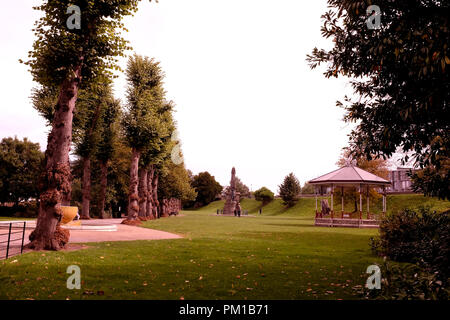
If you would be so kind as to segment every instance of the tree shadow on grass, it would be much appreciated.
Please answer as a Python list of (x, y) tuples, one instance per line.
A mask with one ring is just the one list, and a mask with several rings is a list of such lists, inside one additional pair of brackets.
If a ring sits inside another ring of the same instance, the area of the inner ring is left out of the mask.
[(267, 224), (263, 224), (266, 225), (280, 227), (318, 227), (313, 224), (281, 224), (269, 223)]
[(314, 241), (314, 242), (322, 245), (327, 243), (334, 244), (342, 240), (345, 241), (349, 241), (353, 239), (360, 239), (365, 238), (369, 239), (369, 235), (362, 233), (344, 232), (347, 231), (357, 231), (362, 229), (352, 228), (332, 228), (314, 227), (324, 231), (314, 231), (310, 229), (304, 232), (280, 231), (245, 231), (236, 233), (234, 237), (240, 237), (258, 239), (267, 239), (278, 240), (282, 239), (286, 241), (302, 239), (309, 241)]

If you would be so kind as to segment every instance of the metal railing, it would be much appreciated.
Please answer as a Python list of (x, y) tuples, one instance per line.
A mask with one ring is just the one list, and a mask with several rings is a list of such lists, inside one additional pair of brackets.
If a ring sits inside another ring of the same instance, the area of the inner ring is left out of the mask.
[[(18, 222), (0, 222), (0, 259), (8, 259), (10, 256), (23, 253), (24, 242), (26, 225), (26, 221), (20, 221)], [(16, 243), (20, 242), (20, 245)]]

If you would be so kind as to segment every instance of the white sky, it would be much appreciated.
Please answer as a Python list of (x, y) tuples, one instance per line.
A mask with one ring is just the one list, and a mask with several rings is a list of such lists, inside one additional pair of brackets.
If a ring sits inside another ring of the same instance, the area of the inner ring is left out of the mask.
[[(125, 36), (138, 54), (154, 57), (161, 62), (166, 75), (165, 86), (169, 96), (177, 105), (175, 117), (178, 124), (186, 166), (194, 172), (209, 171), (223, 185), (228, 185), (232, 166), (236, 167), (238, 177), (253, 190), (265, 186), (276, 192), (285, 175), (293, 171), (302, 184), (306, 181), (335, 169), (341, 150), (347, 143), (351, 126), (342, 122), (343, 110), (335, 106), (335, 102), (351, 91), (345, 79), (326, 79), (320, 70), (310, 70), (304, 58), (315, 46), (327, 48), (331, 44), (322, 38), (320, 33), (321, 21), (320, 17), (326, 10), (326, 0), (305, 1), (291, 0), (228, 0), (160, 0), (159, 4), (142, 1), (139, 12), (125, 21), (129, 32)], [(0, 12), (0, 69), (2, 73), (0, 80), (1, 105), (0, 110), (0, 138), (17, 135), (39, 143), (44, 151), (49, 128), (32, 107), (29, 97), (34, 85), (26, 66), (19, 64), (18, 58), (26, 59), (34, 39), (31, 29), (38, 14), (31, 9), (33, 5), (39, 4), (40, 0), (17, 0), (4, 3)], [(116, 96), (124, 101), (125, 80), (122, 75), (115, 83)], [(126, 59), (120, 63), (125, 69)]]

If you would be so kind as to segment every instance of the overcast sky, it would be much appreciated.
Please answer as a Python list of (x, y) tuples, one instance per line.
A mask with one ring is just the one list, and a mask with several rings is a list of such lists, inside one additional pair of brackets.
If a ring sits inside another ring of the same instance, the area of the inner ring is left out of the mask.
[[(304, 58), (315, 47), (330, 47), (330, 42), (322, 38), (320, 33), (321, 21), (320, 17), (326, 10), (326, 0), (305, 1), (291, 0), (228, 0), (160, 0), (159, 4), (142, 1), (138, 14), (125, 20), (129, 32), (125, 36), (138, 54), (154, 57), (160, 61), (166, 74), (165, 85), (168, 95), (177, 105), (175, 117), (178, 125), (186, 166), (194, 172), (209, 171), (223, 185), (229, 185), (231, 167), (235, 166), (238, 177), (253, 190), (266, 185), (276, 193), (279, 185), (288, 173), (293, 172), (302, 183), (334, 169), (342, 148), (346, 146), (351, 126), (342, 121), (343, 110), (335, 106), (335, 102), (351, 91), (345, 79), (326, 79), (320, 70), (310, 70)], [(26, 66), (19, 64), (18, 58), (26, 59), (34, 39), (31, 29), (38, 15), (32, 8), (40, 0), (14, 0), (3, 4), (0, 14), (0, 69), (2, 73), (0, 80), (1, 105), (0, 110), (0, 138), (17, 135), (39, 143), (44, 151), (49, 128), (32, 107), (29, 97), (34, 85)], [(122, 75), (115, 83), (116, 96), (124, 101), (125, 80)], [(120, 64), (125, 68), (125, 58)]]

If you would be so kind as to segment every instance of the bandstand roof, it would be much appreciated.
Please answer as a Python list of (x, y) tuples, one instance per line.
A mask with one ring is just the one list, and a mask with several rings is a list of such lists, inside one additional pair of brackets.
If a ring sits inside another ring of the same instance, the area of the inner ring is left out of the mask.
[(362, 169), (352, 165), (348, 165), (321, 176), (312, 180), (308, 183), (315, 185), (347, 185), (351, 184), (356, 185), (374, 185), (381, 186), (390, 184), (390, 182), (378, 176), (368, 172)]

